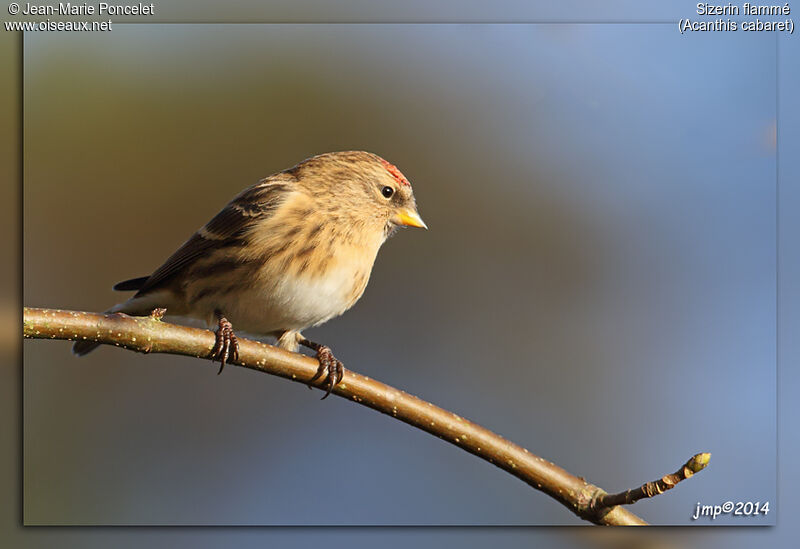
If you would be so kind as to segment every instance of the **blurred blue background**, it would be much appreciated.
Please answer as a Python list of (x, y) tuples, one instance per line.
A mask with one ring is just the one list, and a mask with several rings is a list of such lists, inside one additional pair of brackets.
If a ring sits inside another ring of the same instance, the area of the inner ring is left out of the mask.
[[(0, 430), (0, 460), (4, 474), (5, 497), (0, 500), (3, 522), (2, 533), (4, 542), (16, 547), (45, 547), (57, 544), (62, 547), (105, 547), (110, 544), (116, 547), (165, 546), (213, 547), (232, 544), (242, 547), (253, 547), (272, 542), (288, 547), (304, 547), (311, 543), (323, 543), (330, 547), (379, 544), (389, 547), (403, 547), (408, 545), (438, 547), (458, 544), (462, 547), (483, 547), (488, 543), (525, 547), (540, 542), (547, 546), (580, 547), (614, 546), (639, 546), (643, 539), (650, 541), (668, 535), (672, 546), (691, 547), (749, 547), (766, 543), (778, 547), (789, 547), (795, 543), (791, 518), (797, 506), (787, 487), (780, 490), (775, 516), (780, 516), (778, 529), (702, 529), (662, 531), (625, 539), (610, 531), (582, 530), (574, 536), (570, 531), (521, 528), (489, 529), (401, 529), (393, 528), (356, 530), (352, 529), (202, 529), (66, 529), (18, 528), (23, 516), (18, 509), (22, 494), (17, 474), (21, 466), (21, 455), (17, 449), (22, 425), (15, 422), (21, 405), (19, 395), (21, 369), (10, 358), (14, 356), (13, 342), (20, 332), (2, 331), (3, 362), (0, 406), (8, 427)], [(458, 3), (457, 10), (451, 2), (390, 4), (380, 2), (366, 3), (357, 1), (327, 3), (311, 0), (291, 3), (276, 2), (228, 4), (223, 12), (216, 4), (204, 2), (193, 3), (191, 13), (187, 13), (184, 2), (161, 2), (158, 6), (163, 19), (182, 20), (192, 18), (209, 21), (232, 20), (336, 20), (341, 21), (374, 20), (551, 20), (626, 21), (661, 20), (674, 27), (674, 21), (693, 12), (694, 4), (690, 2), (663, 3), (566, 1), (557, 4), (541, 2)], [(796, 99), (800, 94), (800, 78), (796, 70), (800, 46), (794, 37), (780, 36), (779, 41), (780, 122), (777, 129), (780, 154), (780, 206), (779, 311), (778, 361), (780, 368), (779, 384), (780, 480), (783, 487), (793, 486), (799, 481), (793, 456), (800, 450), (796, 427), (793, 420), (800, 410), (792, 396), (798, 385), (797, 369), (788, 367), (800, 358), (796, 342), (798, 302), (797, 283), (800, 264), (796, 239), (798, 218), (792, 214), (798, 208), (800, 175), (796, 152), (800, 146), (800, 112)], [(19, 101), (16, 88), (20, 69), (15, 68), (20, 50), (16, 34), (0, 33), (0, 63), (13, 77), (0, 81), (0, 105), (3, 109), (0, 153), (4, 156), (0, 168), (9, 180), (17, 180), (21, 174), (17, 169)], [(20, 301), (13, 288), (20, 275), (15, 264), (10, 261), (0, 272), (5, 286), (13, 289), (1, 295), (3, 318), (15, 319)], [(2, 204), (4, 215), (0, 217), (7, 226), (2, 243), (13, 253), (18, 249), (19, 235), (14, 224), (18, 218), (16, 188), (11, 188), (9, 199)], [(643, 479), (673, 468), (674, 457), (670, 456), (642, 468)], [(383, 251), (379, 264), (398, 252), (394, 249), (413, 234), (409, 231), (392, 240)], [(661, 522), (660, 513), (651, 512), (653, 501), (637, 505), (636, 511), (654, 522)], [(741, 82), (747, 82), (751, 74), (764, 64), (759, 61), (755, 66), (742, 61), (740, 68)], [(543, 446), (530, 437), (518, 441), (560, 462), (561, 456), (548, 454)], [(98, 298), (98, 307), (104, 307), (112, 296), (101, 283), (96, 289), (106, 296)], [(720, 453), (715, 453), (712, 467), (691, 482), (708, 481), (704, 477), (719, 465)], [(468, 413), (473, 418), (506, 434), (501, 425), (485, 422), (486, 417)], [(715, 496), (704, 487), (696, 486), (698, 499)], [(738, 473), (726, 480), (735, 489), (742, 476)], [(290, 159), (281, 159), (265, 170), (282, 168)], [(610, 489), (619, 488), (600, 478), (590, 479)], [(366, 297), (376, 291), (377, 278), (373, 278)], [(713, 58), (707, 57), (705, 61), (712, 72), (716, 67)], [(543, 499), (539, 494), (525, 492), (530, 500)], [(753, 460), (747, 474), (763, 465)], [(413, 177), (417, 193), (421, 195), (421, 181)], [(633, 480), (623, 474), (622, 484), (629, 486)], [(57, 86), (70, 82), (70, 76), (63, 76)], [(720, 93), (738, 93), (736, 85)], [(424, 434), (417, 434), (413, 441), (419, 445)], [(575, 460), (585, 464), (595, 461), (580, 457)], [(737, 51), (749, 48), (749, 44), (739, 43)], [(116, 382), (121, 372), (115, 372), (109, 379)], [(704, 47), (698, 46), (697, 55), (705, 55)], [(663, 498), (677, 497), (677, 489)], [(387, 428), (405, 427), (389, 422)], [(356, 314), (365, 303), (361, 303), (350, 315)], [(231, 185), (237, 189), (245, 183), (236, 182)], [(678, 490), (690, 490), (688, 482)], [(760, 40), (759, 35), (750, 35), (750, 39)], [(261, 55), (261, 52), (249, 52), (245, 55)], [(371, 413), (360, 409), (361, 416)], [(347, 315), (336, 323), (347, 321)], [(55, 409), (54, 417), (63, 411)], [(175, 368), (174, 362), (164, 366)], [(266, 383), (261, 376), (257, 383)], [(433, 231), (425, 237), (433, 238)], [(672, 77), (679, 79), (677, 71)], [(633, 408), (632, 415), (640, 411)], [(175, 239), (185, 238), (185, 233)], [(228, 200), (229, 194), (220, 200)]]
[[(109, 288), (117, 280), (148, 273), (242, 187), (315, 153), (360, 147), (394, 161), (412, 181), (429, 233), (405, 231), (384, 246), (365, 296), (352, 312), (308, 334), (331, 345), (348, 366), (468, 417), (614, 492), (670, 472), (696, 451), (712, 451), (712, 467), (671, 493), (636, 506), (636, 513), (658, 524), (689, 524), (697, 502), (775, 501), (776, 392), (776, 86), (775, 36), (726, 33), (683, 37), (670, 25), (558, 25), (119, 25), (112, 34), (28, 35), (25, 41), (24, 304), (100, 311), (120, 299)], [(512, 525), (579, 523), (559, 505), (486, 463), (398, 422), (337, 399), (324, 402), (300, 385), (234, 368), (217, 378), (213, 365), (171, 356), (141, 356), (106, 347), (80, 361), (69, 355), (67, 343), (24, 343), (24, 516), (26, 524), (489, 524)], [(775, 513), (746, 524), (772, 524)], [(727, 516), (714, 524), (744, 522)], [(337, 464), (333, 479), (325, 463)]]

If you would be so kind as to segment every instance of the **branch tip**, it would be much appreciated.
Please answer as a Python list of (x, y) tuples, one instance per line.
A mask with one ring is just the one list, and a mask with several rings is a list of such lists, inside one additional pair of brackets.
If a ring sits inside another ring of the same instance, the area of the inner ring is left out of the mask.
[(711, 453), (705, 452), (692, 456), (677, 472), (665, 475), (659, 480), (648, 482), (637, 488), (614, 494), (600, 494), (595, 498), (590, 506), (596, 513), (603, 509), (621, 505), (630, 505), (641, 499), (653, 497), (673, 488), (680, 482), (689, 478), (707, 467), (710, 461)]
[(697, 473), (704, 469), (709, 464), (711, 456), (711, 452), (706, 452), (702, 453), (699, 453), (695, 455), (685, 464), (685, 468), (689, 470), (693, 474)]

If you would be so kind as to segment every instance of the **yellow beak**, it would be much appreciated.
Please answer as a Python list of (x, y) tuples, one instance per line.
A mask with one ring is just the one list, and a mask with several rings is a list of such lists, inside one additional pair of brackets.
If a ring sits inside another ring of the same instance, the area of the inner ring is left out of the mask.
[(393, 217), (392, 221), (398, 225), (417, 227), (427, 229), (427, 225), (423, 221), (417, 212), (409, 209), (404, 209), (397, 212)]

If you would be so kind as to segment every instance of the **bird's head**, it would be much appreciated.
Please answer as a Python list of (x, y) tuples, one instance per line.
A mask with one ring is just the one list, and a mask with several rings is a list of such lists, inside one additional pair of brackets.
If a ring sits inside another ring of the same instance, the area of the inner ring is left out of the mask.
[(381, 227), (387, 235), (402, 226), (427, 228), (417, 211), (414, 195), (410, 183), (397, 167), (375, 154), (362, 151), (347, 151), (322, 154), (308, 159), (287, 171), (296, 178), (299, 184), (316, 199), (320, 209), (333, 216), (349, 218), (352, 222)]

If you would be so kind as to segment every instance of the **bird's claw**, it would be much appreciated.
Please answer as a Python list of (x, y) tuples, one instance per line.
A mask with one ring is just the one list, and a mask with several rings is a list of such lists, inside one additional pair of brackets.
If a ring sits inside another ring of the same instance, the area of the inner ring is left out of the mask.
[(234, 361), (238, 360), (239, 352), (239, 347), (238, 340), (233, 330), (232, 324), (223, 317), (219, 319), (218, 328), (216, 332), (216, 339), (215, 344), (211, 351), (211, 361), (220, 360), (220, 367), (218, 375), (222, 372), (229, 358)]
[(314, 376), (309, 381), (309, 388), (314, 381), (325, 375), (324, 381), (326, 392), (322, 399), (323, 400), (329, 396), (336, 385), (343, 379), (344, 369), (343, 363), (336, 358), (329, 347), (323, 345), (318, 348), (316, 352), (316, 357), (319, 363), (318, 369)]

